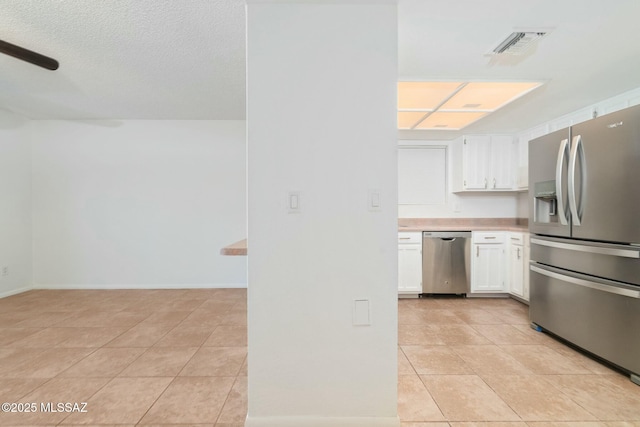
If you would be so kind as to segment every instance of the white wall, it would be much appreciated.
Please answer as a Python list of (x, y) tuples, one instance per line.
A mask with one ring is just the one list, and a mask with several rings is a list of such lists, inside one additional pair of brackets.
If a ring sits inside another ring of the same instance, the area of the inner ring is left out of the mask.
[(400, 140), (399, 146), (435, 146), (447, 148), (447, 160), (446, 201), (440, 204), (423, 205), (415, 204), (398, 206), (398, 217), (403, 218), (515, 218), (521, 216), (518, 207), (518, 193), (510, 192), (495, 194), (485, 193), (481, 194), (459, 193), (452, 193), (453, 171), (453, 162), (462, 160), (453, 158), (453, 151), (451, 147), (452, 141), (443, 140), (436, 141)]
[(245, 180), (245, 121), (133, 121), (118, 122), (32, 121), (31, 125), (33, 148), (33, 286), (40, 288), (194, 287), (203, 286), (244, 286), (246, 282), (246, 257), (226, 257), (219, 254), (220, 248), (246, 236)]
[[(256, 0), (248, 3), (248, 173), (249, 277), (248, 296), (249, 370), (249, 411), (246, 426), (296, 427), (315, 426), (399, 426), (397, 415), (397, 174), (396, 133), (397, 39), (396, 4), (380, 2), (290, 2)], [(355, 299), (369, 299), (371, 310), (371, 325), (353, 326), (352, 310)], [(289, 213), (286, 204), (289, 191), (300, 192), (300, 213)], [(368, 210), (369, 189), (380, 191), (382, 208), (374, 212)]]
[[(0, 298), (29, 289), (31, 281), (31, 169), (30, 148), (28, 136), (27, 121), (5, 110), (0, 110)], [(6, 266), (6, 275), (3, 275), (3, 270)]]

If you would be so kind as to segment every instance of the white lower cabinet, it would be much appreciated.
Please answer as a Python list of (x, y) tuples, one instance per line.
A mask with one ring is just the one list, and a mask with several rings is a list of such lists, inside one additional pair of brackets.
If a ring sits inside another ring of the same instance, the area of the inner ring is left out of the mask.
[(509, 278), (508, 284), (510, 293), (521, 298), (525, 298), (524, 287), (524, 280), (525, 268), (524, 240), (523, 233), (513, 233), (509, 233), (509, 260), (508, 264)]
[(471, 293), (501, 293), (506, 291), (505, 286), (505, 232), (472, 232), (472, 264)]
[(422, 233), (418, 232), (400, 232), (398, 243), (398, 291), (400, 296), (418, 296), (422, 291)]
[(524, 255), (523, 268), (524, 279), (523, 280), (523, 299), (529, 302), (530, 288), (529, 281), (530, 277), (529, 273), (530, 261), (530, 237), (528, 232), (524, 233), (524, 240), (523, 251)]
[[(471, 279), (470, 290), (471, 294), (502, 294), (509, 293), (525, 301), (529, 301), (529, 234), (525, 232), (493, 231), (473, 231), (472, 235), (471, 256)], [(410, 297), (417, 297), (422, 291), (422, 232), (398, 232), (398, 290), (399, 296)]]

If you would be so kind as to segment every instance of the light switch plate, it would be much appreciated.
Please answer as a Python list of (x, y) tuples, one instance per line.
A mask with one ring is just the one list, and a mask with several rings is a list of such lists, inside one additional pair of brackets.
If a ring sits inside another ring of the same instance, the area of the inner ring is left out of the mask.
[(301, 213), (301, 196), (299, 191), (288, 191), (286, 205), (289, 213)]
[(370, 304), (368, 299), (356, 299), (353, 303), (353, 326), (367, 326), (371, 324), (370, 308)]
[(381, 211), (382, 202), (381, 198), (381, 194), (380, 190), (376, 189), (370, 189), (368, 192), (368, 197), (367, 201), (368, 205), (368, 210), (372, 212), (377, 212)]

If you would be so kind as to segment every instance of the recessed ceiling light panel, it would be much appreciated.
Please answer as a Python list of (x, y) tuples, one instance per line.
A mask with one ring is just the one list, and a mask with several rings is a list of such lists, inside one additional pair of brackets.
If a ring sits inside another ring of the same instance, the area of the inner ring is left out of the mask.
[(463, 84), (459, 82), (398, 82), (398, 109), (402, 111), (411, 110), (432, 111), (445, 99)]
[(540, 86), (541, 82), (399, 82), (398, 87), (398, 129), (444, 129), (459, 130)]
[(457, 130), (461, 129), (478, 120), (489, 113), (481, 112), (442, 112), (438, 111), (430, 115), (416, 126), (415, 129), (436, 129)]

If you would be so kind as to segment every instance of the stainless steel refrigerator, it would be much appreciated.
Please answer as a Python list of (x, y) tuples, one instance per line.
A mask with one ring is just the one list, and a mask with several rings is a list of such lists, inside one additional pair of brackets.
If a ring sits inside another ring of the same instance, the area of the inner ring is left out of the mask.
[(530, 295), (530, 318), (533, 324), (566, 340), (629, 373), (631, 380), (640, 385), (640, 105), (593, 119), (530, 141), (529, 146), (529, 227), (531, 234)]

